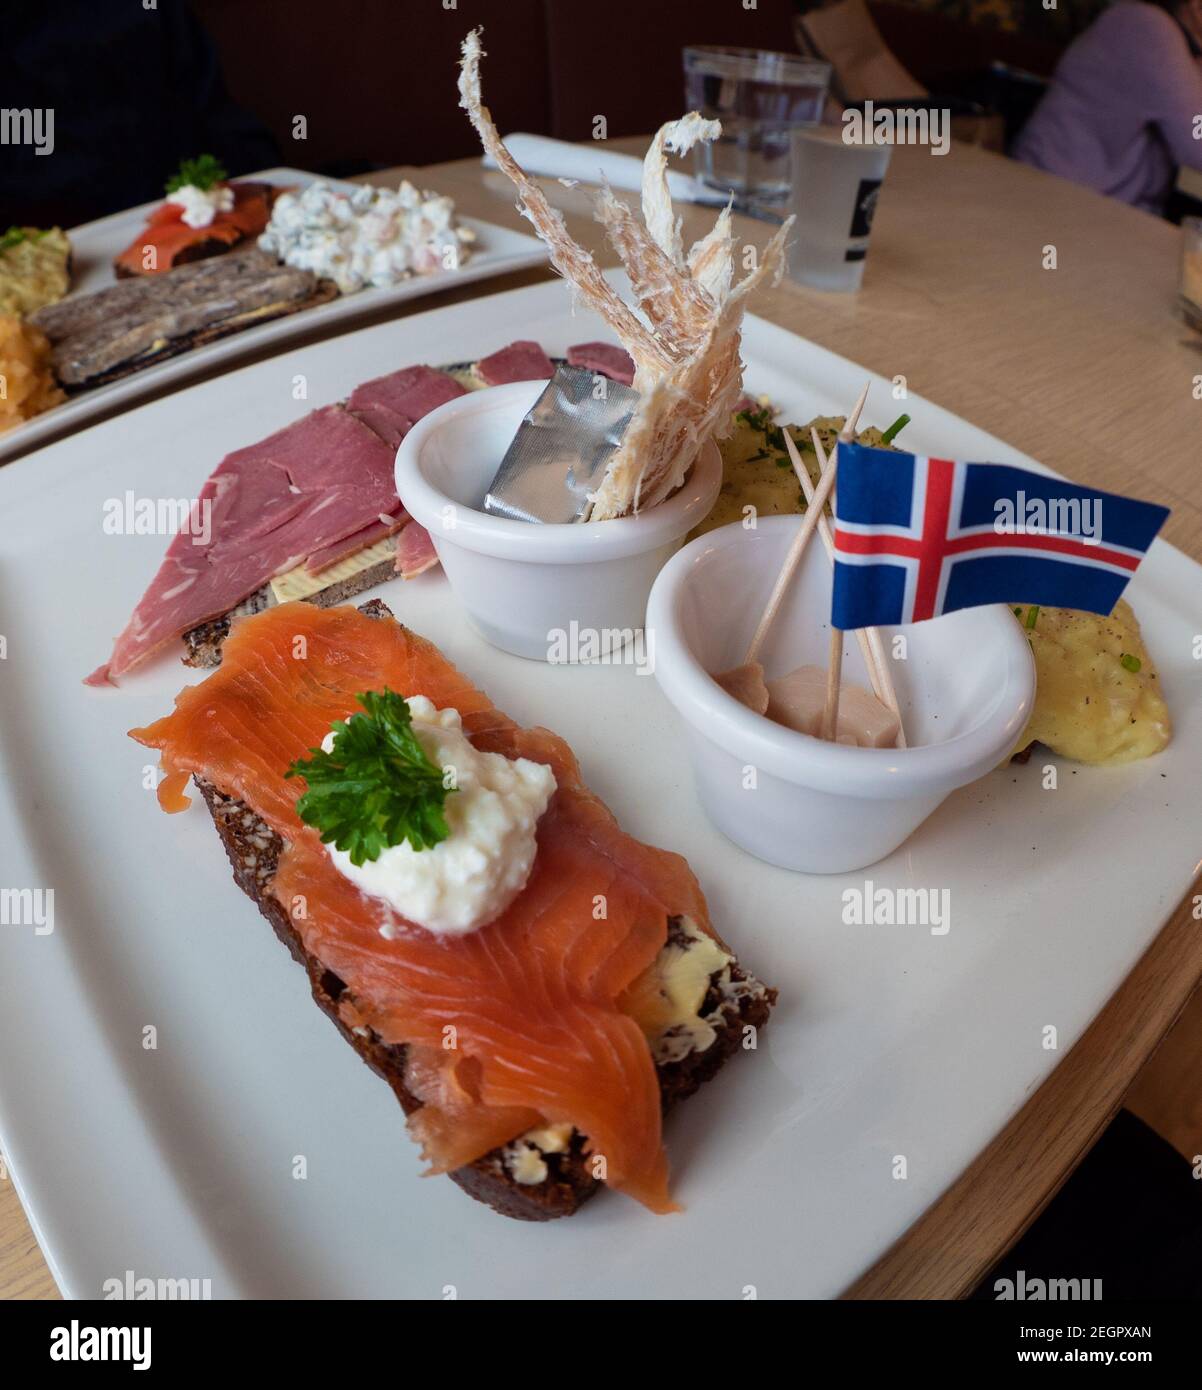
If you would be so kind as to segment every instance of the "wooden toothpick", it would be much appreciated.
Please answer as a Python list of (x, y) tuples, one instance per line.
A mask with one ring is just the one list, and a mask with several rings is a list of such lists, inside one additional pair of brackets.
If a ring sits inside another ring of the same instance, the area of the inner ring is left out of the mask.
[[(900, 749), (906, 747), (905, 733), (898, 700), (882, 638), (878, 628), (858, 629), (856, 633), (875, 694), (898, 719), (898, 731), (896, 746)], [(809, 507), (813, 507), (814, 485), (786, 429), (783, 434)], [(829, 524), (824, 515), (819, 527), (829, 557), (833, 567), (834, 557), (833, 538)], [(827, 464), (827, 457), (816, 430), (811, 429), (812, 441), (820, 467), (825, 471)]]
[(822, 737), (829, 741), (836, 741), (841, 681), (844, 631), (832, 626), (830, 640), (827, 680), (826, 697), (822, 723)]
[(822, 515), (822, 509), (834, 485), (835, 471), (833, 462), (820, 480), (814, 494), (814, 502), (808, 509), (803, 522), (785, 558), (764, 611), (745, 655), (744, 665), (757, 661), (759, 651), (778, 612), (788, 587)]
[[(874, 629), (859, 629), (854, 632), (875, 694), (885, 704), (884, 685), (878, 670), (876, 655), (870, 637), (875, 634), (879, 646), (880, 638)], [(784, 436), (787, 450), (807, 501), (807, 506), (812, 506), (815, 493), (815, 487), (793, 440), (786, 429)], [(833, 538), (830, 526), (824, 512), (818, 524), (818, 532), (827, 555), (833, 566), (834, 555)], [(818, 440), (815, 446), (821, 470), (825, 470), (826, 456)], [(813, 437), (817, 440), (816, 431), (812, 431)]]
[[(782, 604), (784, 596), (815, 530), (820, 532), (829, 560), (834, 563), (833, 534), (823, 511), (835, 484), (837, 458), (834, 452), (828, 457), (815, 428), (810, 432), (822, 475), (815, 487), (787, 428), (782, 429), (786, 449), (808, 503), (805, 519), (789, 549), (744, 658), (745, 666), (754, 663)], [(875, 695), (892, 711), (898, 722), (897, 748), (906, 747), (899, 706), (879, 631), (873, 627), (855, 632)], [(840, 694), (844, 632), (832, 627), (825, 702), (821, 730), (823, 738), (836, 740)], [(838, 442), (852, 442), (871, 384), (867, 382), (838, 435)]]
[(867, 381), (852, 411), (846, 418), (844, 425), (837, 438), (844, 442), (853, 442), (856, 429), (872, 383)]
[[(844, 638), (843, 631), (831, 625), (826, 696), (822, 727), (823, 737), (832, 742), (836, 741), (840, 694)], [(855, 431), (870, 388), (870, 381), (865, 386), (838, 436), (840, 442), (854, 442)], [(824, 458), (816, 430), (812, 430), (812, 438), (824, 477), (835, 473), (836, 457)], [(873, 663), (869, 663), (869, 671), (873, 670)]]

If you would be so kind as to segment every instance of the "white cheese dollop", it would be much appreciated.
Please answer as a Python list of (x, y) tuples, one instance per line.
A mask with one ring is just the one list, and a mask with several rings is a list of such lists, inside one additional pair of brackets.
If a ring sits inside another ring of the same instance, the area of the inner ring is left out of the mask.
[[(432, 762), (455, 780), (444, 807), (450, 835), (433, 848), (414, 851), (407, 842), (384, 849), (377, 859), (356, 867), (346, 852), (327, 846), (334, 865), (364, 893), (383, 900), (408, 921), (440, 934), (465, 934), (497, 918), (524, 887), (535, 861), (537, 824), (556, 788), (556, 778), (548, 765), (477, 750), (464, 735), (460, 713), (454, 708), (437, 709), (426, 696), (407, 697), (414, 733)], [(385, 937), (393, 936), (393, 926), (387, 922), (379, 929)], [(331, 732), (321, 746), (329, 752), (335, 736)]]
[(218, 185), (206, 190), (190, 184), (176, 189), (166, 200), (183, 208), (181, 219), (186, 225), (195, 228), (202, 228), (210, 225), (218, 213), (233, 210), (235, 200), (233, 191), (226, 185)]
[(259, 246), (295, 268), (310, 270), (320, 277), (334, 281), (343, 295), (368, 287), (391, 287), (412, 275), (461, 267), (475, 233), (457, 223), (452, 198), (420, 191), (405, 180), (396, 191), (363, 185), (347, 193), (319, 180), (300, 191), (281, 194), (275, 202), (269, 224), (259, 239)]

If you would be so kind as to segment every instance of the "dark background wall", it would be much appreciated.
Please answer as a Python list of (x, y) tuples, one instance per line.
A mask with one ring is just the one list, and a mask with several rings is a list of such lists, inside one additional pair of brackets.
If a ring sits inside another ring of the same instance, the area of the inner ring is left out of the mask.
[[(568, 139), (589, 138), (595, 115), (606, 115), (611, 137), (647, 131), (682, 111), (681, 48), (687, 43), (720, 43), (794, 51), (793, 0), (758, 0), (753, 11), (736, 0), (458, 0), (454, 9), (443, 9), (442, 0), (350, 0), (342, 5), (306, 0), (287, 6), (295, 18), (281, 30), (279, 4), (266, 0), (195, 0), (195, 11), (218, 43), (232, 96), (258, 113), (285, 148), (290, 144), (290, 121), (296, 112), (310, 113), (307, 155), (313, 167), (354, 159), (375, 164), (429, 163), (476, 153), (477, 141), (457, 103), (455, 84), (459, 46), (468, 29), (484, 25), (484, 95), (501, 129), (537, 131)], [(264, 72), (264, 53), (275, 56), (270, 72)]]
[[(12, 146), (0, 147), (0, 223), (71, 224), (155, 198), (182, 157), (212, 151), (236, 174), (281, 161), (329, 174), (349, 174), (396, 164), (424, 164), (477, 154), (476, 140), (456, 100), (458, 46), (469, 27), (485, 26), (485, 97), (503, 131), (532, 130), (568, 139), (589, 138), (596, 115), (605, 115), (611, 137), (647, 132), (683, 110), (682, 47), (695, 42), (795, 51), (796, 0), (685, 0), (160, 0), (148, 11), (140, 0), (0, 0), (0, 106), (55, 109), (56, 145), (52, 159)], [(869, 0), (886, 41), (912, 73), (932, 89), (976, 98), (985, 88), (978, 77), (995, 58), (1046, 75), (1072, 32), (1084, 25), (1101, 0), (1060, 0), (1056, 11), (1044, 11), (1039, 0)], [(296, 139), (296, 117), (305, 118), (305, 140)]]
[[(647, 132), (682, 110), (681, 48), (687, 44), (720, 43), (795, 52), (796, 0), (757, 0), (752, 11), (739, 0), (456, 0), (456, 9), (442, 9), (442, 0), (296, 0), (287, 7), (293, 17), (282, 27), (278, 0), (194, 0), (196, 12), (217, 42), (232, 96), (260, 115), (286, 149), (293, 113), (310, 113), (307, 153), (312, 168), (358, 160), (374, 164), (427, 163), (476, 153), (474, 139), (456, 104), (454, 84), (458, 45), (468, 28), (485, 25), (485, 96), (502, 130), (532, 130), (574, 140), (589, 138), (595, 115), (605, 114), (611, 137)], [(1047, 76), (1067, 41), (1106, 0), (1060, 0), (1052, 12), (1036, 0), (873, 0), (869, 7), (888, 44), (910, 72), (930, 86), (988, 66), (995, 58)]]

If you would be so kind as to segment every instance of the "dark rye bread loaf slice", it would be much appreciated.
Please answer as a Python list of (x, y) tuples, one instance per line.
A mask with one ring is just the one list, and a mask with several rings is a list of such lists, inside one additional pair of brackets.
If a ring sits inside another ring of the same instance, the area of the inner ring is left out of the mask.
[[(314, 999), (364, 1061), (390, 1085), (407, 1116), (423, 1104), (405, 1085), (405, 1046), (385, 1043), (369, 1030), (351, 1030), (339, 1014), (340, 1002), (354, 1002), (343, 981), (305, 948), (284, 907), (270, 892), (283, 841), (245, 804), (198, 777), (194, 779), (231, 863), (236, 884), (254, 901), (292, 955), (307, 970)], [(494, 1150), (448, 1175), (468, 1194), (506, 1216), (519, 1220), (542, 1221), (572, 1214), (603, 1185), (591, 1173), (580, 1134), (573, 1134), (565, 1152), (542, 1155), (548, 1175), (540, 1182), (518, 1182), (507, 1147)], [(714, 1026), (715, 1037), (708, 1047), (657, 1064), (664, 1113), (708, 1082), (743, 1045), (747, 1029), (761, 1030), (767, 1023), (778, 992), (764, 985), (732, 961), (725, 983), (715, 975), (699, 1013)], [(393, 616), (384, 604), (375, 599), (360, 610), (377, 619)], [(680, 919), (669, 919), (669, 941), (682, 939)]]
[[(211, 668), (220, 665), (222, 646), (234, 619), (259, 612), (274, 605), (275, 599), (269, 583), (228, 613), (206, 622), (182, 635), (187, 652), (182, 659), (184, 664), (196, 668)], [(376, 585), (384, 583), (396, 577), (395, 563), (391, 557), (343, 580), (334, 582), (305, 600), (319, 607), (330, 607), (343, 603)]]

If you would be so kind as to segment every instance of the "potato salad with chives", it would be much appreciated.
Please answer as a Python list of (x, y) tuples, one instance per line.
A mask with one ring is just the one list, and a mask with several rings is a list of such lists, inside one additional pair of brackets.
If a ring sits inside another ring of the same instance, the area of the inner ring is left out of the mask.
[[(723, 458), (723, 480), (718, 500), (707, 518), (690, 534), (690, 539), (732, 522), (745, 520), (750, 506), (758, 517), (803, 512), (807, 506), (785, 447), (783, 430), (787, 428), (815, 484), (820, 474), (810, 435), (811, 426), (816, 430), (828, 454), (846, 421), (846, 416), (818, 417), (804, 424), (775, 425), (771, 408), (766, 404), (737, 413), (733, 432), (718, 444)], [(856, 442), (871, 447), (892, 447), (880, 429), (867, 428), (857, 432)]]
[(348, 294), (370, 287), (390, 287), (413, 275), (458, 269), (468, 258), (475, 233), (458, 223), (452, 198), (422, 191), (404, 180), (396, 191), (364, 185), (348, 192), (318, 180), (302, 190), (284, 193), (276, 200), (268, 226), (259, 239), (259, 246), (294, 268), (308, 270), (335, 283), (341, 293)]

